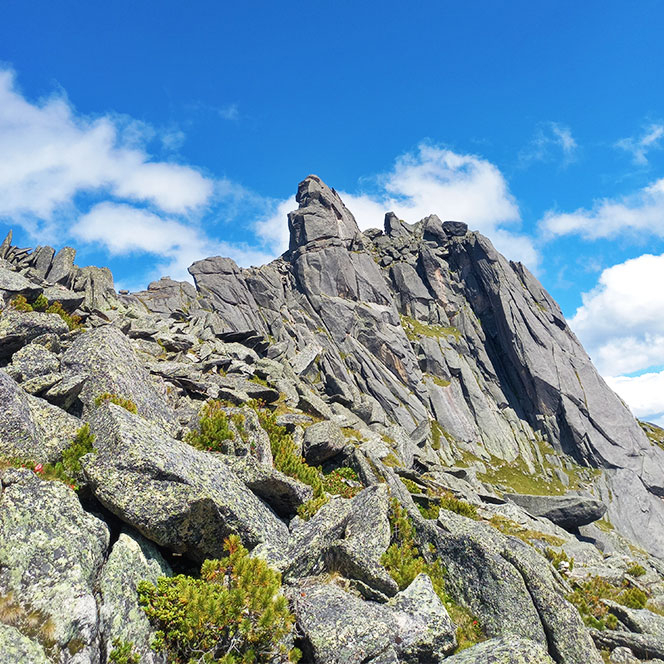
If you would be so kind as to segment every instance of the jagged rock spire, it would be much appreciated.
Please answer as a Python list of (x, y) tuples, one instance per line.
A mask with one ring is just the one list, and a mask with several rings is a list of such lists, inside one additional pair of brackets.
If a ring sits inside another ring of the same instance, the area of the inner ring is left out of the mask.
[(299, 205), (299, 209), (288, 214), (288, 220), (290, 235), (290, 251), (294, 250), (313, 241), (334, 238), (349, 240), (353, 238), (360, 232), (353, 214), (348, 210), (335, 190), (330, 188), (316, 175), (310, 175), (299, 184), (296, 199)]

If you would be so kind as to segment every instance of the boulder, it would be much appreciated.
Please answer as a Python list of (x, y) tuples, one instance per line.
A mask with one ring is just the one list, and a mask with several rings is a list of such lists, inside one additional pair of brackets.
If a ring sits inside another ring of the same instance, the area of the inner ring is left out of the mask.
[(306, 460), (310, 465), (317, 466), (332, 458), (342, 451), (346, 445), (346, 440), (344, 435), (339, 426), (329, 421), (322, 421), (314, 424), (306, 428), (304, 433), (303, 450), (303, 454)]
[(653, 658), (664, 659), (664, 641), (659, 637), (648, 634), (638, 634), (625, 631), (605, 630), (589, 629), (589, 632), (597, 647), (612, 650), (621, 647), (628, 648), (638, 659), (651, 659)]
[(18, 629), (34, 623), (34, 616), (38, 616), (37, 641), (59, 661), (98, 664), (99, 635), (95, 589), (96, 578), (103, 564), (109, 541), (109, 529), (103, 521), (83, 510), (75, 492), (59, 482), (42, 480), (29, 470), (12, 470), (5, 472), (2, 478), (3, 491), (0, 500), (0, 588), (5, 598), (9, 597), (16, 617), (14, 623)]
[(200, 451), (187, 444), (171, 438), (157, 426), (111, 403), (95, 410), (91, 418), (92, 431), (96, 436), (95, 445), (96, 453), (82, 458), (83, 473), (97, 499), (112, 512), (153, 542), (199, 561), (223, 556), (223, 540), (230, 534), (238, 534), (250, 550), (262, 542), (268, 550), (284, 551), (288, 535), (287, 528), (264, 503), (245, 486), (220, 455)]
[(138, 583), (143, 580), (156, 584), (157, 579), (161, 576), (171, 576), (171, 569), (155, 546), (140, 535), (125, 529), (120, 534), (111, 551), (99, 577), (100, 607), (99, 613), (103, 656), (107, 662), (115, 639), (133, 643), (134, 652), (138, 654), (142, 664), (165, 664), (165, 656), (154, 653), (151, 649), (154, 631), (143, 609), (139, 604), (136, 589)]
[(56, 462), (60, 457), (63, 450), (70, 445), (82, 422), (75, 417), (39, 398), (26, 394), (17, 383), (4, 372), (0, 371), (0, 430), (0, 455), (7, 457), (13, 457), (36, 462)]
[(19, 382), (26, 381), (36, 377), (59, 372), (60, 366), (60, 361), (56, 355), (41, 344), (35, 343), (29, 343), (13, 354), (11, 365), (9, 370), (13, 378)]
[[(420, 575), (387, 605), (364, 601), (332, 583), (324, 584), (305, 579), (290, 591), (298, 626), (304, 635), (306, 654), (317, 664), (346, 664), (382, 661), (392, 661), (413, 664), (424, 662), (435, 664), (443, 661), (456, 647), (455, 628), (443, 604), (434, 592), (430, 579), (425, 575)], [(382, 660), (389, 655), (392, 659)]]
[(78, 375), (87, 374), (89, 377), (79, 395), (87, 413), (91, 413), (95, 407), (95, 399), (106, 392), (135, 402), (139, 415), (159, 425), (170, 433), (177, 429), (177, 422), (172, 409), (168, 407), (164, 397), (155, 389), (148, 373), (137, 357), (127, 337), (114, 326), (107, 325), (87, 332), (77, 337), (63, 356), (61, 365), (63, 373)]
[(445, 233), (450, 236), (454, 236), (461, 237), (465, 236), (468, 232), (468, 225), (465, 223), (457, 221), (446, 221), (442, 223), (442, 227)]
[(30, 639), (23, 635), (19, 630), (12, 626), (0, 623), (0, 664), (50, 664), (43, 649), (37, 642)]
[(627, 628), (633, 632), (654, 636), (660, 638), (664, 643), (664, 617), (646, 609), (632, 609), (612, 601), (604, 600), (604, 602), (609, 608), (610, 612), (614, 614)]
[(450, 657), (445, 660), (446, 664), (553, 664), (554, 660), (549, 656), (546, 650), (542, 645), (518, 636), (506, 636), (487, 640)]
[(12, 357), (11, 355), (37, 337), (46, 334), (54, 334), (58, 336), (62, 336), (68, 333), (69, 329), (61, 317), (56, 314), (50, 314), (38, 312), (22, 312), (6, 309), (0, 313), (0, 359)]
[(6, 305), (15, 295), (22, 295), (28, 299), (31, 299), (39, 294), (42, 289), (31, 282), (22, 275), (6, 268), (0, 266), (0, 303), (4, 302)]
[(568, 530), (572, 530), (580, 526), (586, 525), (600, 519), (607, 511), (606, 505), (600, 501), (592, 498), (577, 495), (551, 496), (516, 494), (506, 494), (507, 498), (524, 509), (533, 516), (546, 518), (559, 526)]

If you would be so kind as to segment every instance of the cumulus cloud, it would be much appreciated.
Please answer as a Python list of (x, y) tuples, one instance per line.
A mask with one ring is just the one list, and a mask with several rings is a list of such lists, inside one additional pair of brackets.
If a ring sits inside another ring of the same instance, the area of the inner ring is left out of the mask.
[(562, 154), (562, 165), (566, 166), (575, 160), (578, 146), (569, 127), (555, 122), (548, 122), (540, 125), (537, 129), (533, 138), (519, 154), (519, 160), (523, 166), (539, 161), (552, 161)]
[(634, 377), (623, 376), (607, 378), (607, 382), (612, 389), (621, 396), (623, 400), (629, 404), (634, 415), (639, 418), (656, 423), (660, 426), (664, 426), (664, 371), (660, 372), (647, 373)]
[(61, 95), (35, 103), (29, 102), (17, 91), (12, 71), (1, 70), (0, 78), (0, 217), (15, 219), (29, 218), (50, 221), (58, 209), (71, 204), (78, 194), (104, 191), (111, 195), (151, 204), (168, 213), (185, 213), (205, 204), (213, 192), (213, 183), (192, 167), (164, 162), (152, 162), (143, 150), (126, 145), (137, 141), (134, 134), (125, 140), (112, 116), (90, 119), (79, 116)]
[(294, 195), (285, 200), (273, 204), (271, 213), (262, 219), (258, 220), (254, 225), (254, 230), (257, 235), (263, 242), (269, 252), (275, 257), (280, 255), (288, 249), (289, 243), (289, 231), (287, 221), (287, 214), (298, 207)]
[(540, 222), (540, 227), (546, 236), (550, 237), (575, 234), (587, 239), (613, 238), (622, 235), (635, 235), (642, 236), (646, 234), (664, 238), (664, 177), (645, 187), (634, 194), (618, 199), (603, 199), (596, 201), (590, 209), (579, 209), (570, 213), (561, 213), (549, 211)]
[(22, 226), (40, 242), (48, 241), (62, 243), (71, 239), (102, 246), (113, 256), (141, 252), (156, 255), (155, 273), (166, 267), (177, 278), (187, 277), (186, 268), (192, 261), (217, 253), (229, 256), (244, 264), (259, 264), (272, 257), (271, 253), (242, 244), (220, 242), (208, 237), (199, 220), (213, 203), (223, 203), (228, 214), (243, 200), (255, 205), (250, 192), (226, 179), (213, 180), (191, 166), (152, 159), (143, 146), (158, 137), (164, 146), (174, 150), (183, 139), (182, 132), (171, 128), (160, 135), (150, 126), (126, 116), (113, 113), (93, 118), (80, 115), (61, 93), (35, 102), (26, 99), (17, 88), (14, 73), (6, 68), (0, 71), (0, 220)]
[(615, 147), (621, 149), (630, 153), (635, 164), (644, 166), (648, 164), (647, 153), (652, 150), (661, 149), (664, 144), (664, 124), (653, 123), (646, 128), (639, 137), (635, 138), (634, 137), (624, 138), (616, 142)]
[(646, 254), (611, 267), (603, 271), (595, 288), (582, 296), (583, 302), (569, 323), (589, 352), (601, 374), (608, 376), (644, 371), (651, 367), (664, 365), (664, 322), (661, 315), (664, 310), (664, 290), (661, 286), (664, 281), (664, 255), (652, 255)]

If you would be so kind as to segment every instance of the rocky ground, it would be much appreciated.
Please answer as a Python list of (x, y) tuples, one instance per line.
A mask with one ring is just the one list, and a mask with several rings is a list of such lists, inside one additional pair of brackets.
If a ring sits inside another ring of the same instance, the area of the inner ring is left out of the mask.
[[(0, 662), (90, 664), (205, 660), (203, 651), (185, 656), (152, 649), (159, 626), (139, 601), (138, 584), (181, 575), (194, 584), (204, 560), (223, 558), (225, 538), (237, 534), (252, 556), (278, 571), (293, 619), (283, 648), (300, 650), (302, 663), (589, 663), (664, 660), (664, 453), (660, 429), (641, 425), (602, 380), (549, 295), (523, 266), (505, 261), (485, 238), (458, 222), (442, 222), (434, 215), (410, 226), (388, 213), (384, 230), (361, 231), (336, 193), (312, 175), (298, 186), (299, 209), (289, 215), (290, 250), (261, 268), (240, 269), (229, 258), (207, 258), (189, 268), (195, 284), (163, 278), (139, 293), (115, 292), (109, 270), (75, 266), (73, 249), (18, 249), (8, 237), (0, 248)], [(284, 661), (286, 655), (272, 652), (258, 661)]]

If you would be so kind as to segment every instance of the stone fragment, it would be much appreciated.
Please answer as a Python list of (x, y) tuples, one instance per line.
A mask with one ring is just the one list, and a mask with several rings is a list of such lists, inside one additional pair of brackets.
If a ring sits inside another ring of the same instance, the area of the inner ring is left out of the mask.
[(495, 638), (478, 644), (450, 657), (445, 660), (446, 664), (553, 664), (554, 660), (549, 656), (546, 650), (542, 645), (519, 636), (504, 636), (506, 637)]
[(534, 516), (546, 518), (563, 528), (570, 530), (597, 521), (606, 513), (607, 507), (601, 501), (580, 495), (548, 496), (517, 494), (506, 494), (507, 498), (521, 507)]
[(329, 421), (322, 421), (314, 424), (306, 428), (304, 434), (303, 449), (303, 453), (306, 460), (310, 465), (317, 466), (332, 458), (342, 451), (346, 445), (346, 440), (344, 435), (339, 426)]

